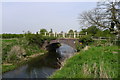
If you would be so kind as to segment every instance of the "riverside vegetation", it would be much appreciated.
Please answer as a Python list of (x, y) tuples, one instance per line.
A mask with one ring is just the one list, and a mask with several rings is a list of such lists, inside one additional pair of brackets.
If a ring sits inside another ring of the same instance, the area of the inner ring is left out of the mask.
[[(68, 59), (64, 62), (62, 67), (53, 74), (50, 78), (118, 78), (119, 76), (119, 68), (120, 66), (118, 58), (120, 50), (119, 44), (120, 40), (114, 41), (115, 36), (113, 34), (107, 33), (101, 36), (104, 36), (103, 37), (107, 35), (109, 37), (113, 36), (112, 37), (112, 38), (105, 39), (101, 40), (97, 39), (98, 40), (94, 40), (90, 37), (97, 35), (96, 34), (92, 34), (93, 32), (91, 29), (91, 33), (89, 29), (89, 34), (80, 38), (80, 43), (78, 43), (76, 44), (77, 50), (78, 51), (74, 56), (69, 59)], [(88, 46), (87, 48), (83, 48), (86, 46)], [(101, 31), (102, 34), (105, 33)], [(100, 36), (96, 36), (98, 37), (100, 37)], [(86, 30), (88, 31), (87, 28)], [(101, 35), (100, 33), (99, 35)]]
[(33, 34), (29, 33), (27, 34), (22, 34), (24, 35), (18, 34), (19, 35), (15, 34), (17, 35), (11, 34), (4, 34), (2, 41), (2, 45), (1, 43), (2, 47), (2, 71), (3, 73), (14, 69), (18, 67), (24, 63), (28, 61), (26, 60), (30, 59), (28, 58), (32, 56), (34, 57), (36, 55), (41, 55), (41, 54), (46, 52), (45, 50), (41, 49), (42, 45), (46, 40), (49, 41), (56, 38), (52, 37), (45, 37), (39, 34)]
[[(119, 47), (114, 45), (110, 46), (106, 46), (96, 45), (97, 46), (91, 45), (89, 49), (88, 50), (84, 50), (84, 49), (79, 52), (76, 55), (69, 59), (65, 62), (63, 67), (59, 70), (54, 73), (50, 78), (118, 78), (118, 74), (120, 64), (119, 66), (118, 61), (118, 56), (120, 49), (120, 48), (117, 48)], [(96, 40), (95, 44), (97, 42)]]
[[(118, 61), (118, 56), (120, 49), (118, 46), (119, 46), (119, 41), (114, 41), (114, 39), (116, 36), (112, 34), (110, 34), (109, 30), (101, 31), (98, 30), (92, 31), (94, 27), (95, 26), (91, 26), (89, 29), (85, 29), (80, 32), (80, 33), (84, 33), (84, 31), (87, 31), (89, 34), (80, 38), (80, 43), (76, 43), (77, 53), (79, 53), (69, 59), (63, 63), (62, 67), (51, 76), (49, 77), (52, 78), (117, 78), (119, 74), (118, 72), (120, 64), (119, 66)], [(29, 34), (25, 34), (21, 35), (24, 37), (10, 38), (11, 39), (4, 37), (3, 38), (2, 42), (3, 58), (2, 56), (3, 62), (3, 72), (5, 72), (14, 69), (19, 66), (17, 64), (24, 59), (32, 55), (37, 54), (38, 54), (46, 52), (42, 50), (41, 47), (45, 40), (46, 41), (47, 39), (48, 43), (50, 40), (57, 39), (53, 37), (46, 37), (39, 34), (35, 34), (27, 33)], [(113, 37), (109, 39), (99, 40), (94, 40), (91, 38), (92, 36), (99, 37)], [(82, 49), (86, 46), (89, 46), (88, 50), (84, 50)]]

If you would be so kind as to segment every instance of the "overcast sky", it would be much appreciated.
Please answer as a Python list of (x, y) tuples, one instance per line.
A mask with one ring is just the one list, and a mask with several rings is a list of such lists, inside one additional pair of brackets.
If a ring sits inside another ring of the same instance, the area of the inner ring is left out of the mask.
[(4, 2), (2, 5), (2, 23), (3, 21), (2, 28), (2, 33), (23, 33), (23, 31), (28, 31), (28, 30), (32, 32), (36, 32), (43, 28), (47, 29), (48, 31), (52, 28), (54, 32), (58, 32), (62, 31), (66, 32), (71, 29), (75, 30), (80, 31), (81, 29), (78, 19), (80, 13), (84, 11), (86, 11), (92, 9), (96, 7), (96, 2)]

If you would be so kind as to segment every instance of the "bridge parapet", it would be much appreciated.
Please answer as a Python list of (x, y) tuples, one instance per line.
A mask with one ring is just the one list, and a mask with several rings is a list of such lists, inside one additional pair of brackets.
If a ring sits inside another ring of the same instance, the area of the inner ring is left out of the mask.
[(54, 37), (63, 38), (77, 38), (81, 37), (88, 34), (87, 33), (87, 32), (83, 34), (78, 33), (80, 32), (68, 33), (55, 33), (57, 32), (53, 33), (50, 33), (44, 32), (44, 36)]

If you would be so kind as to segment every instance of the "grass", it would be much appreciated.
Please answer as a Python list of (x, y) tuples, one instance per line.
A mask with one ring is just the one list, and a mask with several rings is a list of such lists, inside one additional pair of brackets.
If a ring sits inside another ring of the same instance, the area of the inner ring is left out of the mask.
[(18, 66), (14, 65), (2, 65), (2, 72), (6, 72), (14, 69)]
[[(2, 68), (2, 72), (4, 72), (12, 70), (16, 68), (18, 63), (22, 61), (25, 57), (29, 56), (36, 54), (44, 53), (45, 51), (40, 49), (37, 45), (28, 45), (26, 40), (23, 38), (18, 38), (20, 39), (15, 38), (13, 39), (2, 39), (2, 44), (1, 43), (0, 45), (2, 45), (2, 63), (3, 63)], [(23, 57), (19, 59), (18, 56), (19, 55), (24, 52), (25, 54), (25, 56), (23, 56)], [(13, 65), (3, 65), (5, 64), (9, 64), (9, 63)], [(9, 54), (13, 53), (12, 54), (12, 55)], [(16, 46), (18, 47), (15, 47)], [(16, 49), (13, 49), (14, 48)]]
[(17, 42), (17, 40), (15, 39), (2, 39), (2, 45), (1, 43), (2, 47), (2, 61), (6, 61), (5, 60), (7, 57), (9, 51), (11, 50), (12, 46), (17, 45), (18, 45)]
[(2, 42), (15, 42), (17, 40), (15, 39), (3, 39)]
[[(23, 51), (22, 52), (25, 52), (26, 53), (26, 56), (30, 56), (30, 55), (37, 54), (37, 53), (43, 53), (44, 52), (44, 50), (42, 50), (38, 46), (35, 45), (28, 45), (26, 40), (23, 39), (4, 39), (2, 40), (2, 60), (3, 60), (3, 62), (7, 60), (7, 57), (10, 53), (11, 50), (14, 46), (18, 46), (18, 48), (20, 48), (20, 50), (22, 49)], [(13, 58), (16, 59), (12, 56)], [(18, 51), (21, 52), (21, 51)], [(14, 50), (15, 51), (15, 50)], [(16, 53), (16, 52), (15, 52)]]
[(77, 54), (71, 58), (67, 60), (61, 70), (56, 71), (50, 78), (117, 78), (118, 76), (118, 47), (116, 46), (108, 46), (104, 47), (100, 46), (101, 47), (96, 47), (92, 46), (89, 50), (85, 51), (81, 51), (79, 54)]

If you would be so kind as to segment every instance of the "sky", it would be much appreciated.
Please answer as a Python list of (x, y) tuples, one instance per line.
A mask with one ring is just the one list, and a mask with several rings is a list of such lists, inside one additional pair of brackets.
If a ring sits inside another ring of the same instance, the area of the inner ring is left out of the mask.
[(84, 12), (85, 11), (90, 10), (96, 7), (96, 2), (3, 2), (2, 5), (2, 33), (17, 33), (17, 34), (25, 32), (30, 31), (34, 33), (38, 31), (43, 28), (48, 30), (48, 31), (52, 28), (54, 32), (62, 32), (60, 31), (66, 32), (70, 30), (71, 29), (79, 31), (81, 30), (81, 25), (80, 27), (78, 16), (79, 18), (80, 13)]

